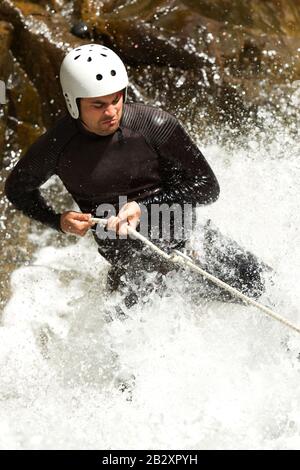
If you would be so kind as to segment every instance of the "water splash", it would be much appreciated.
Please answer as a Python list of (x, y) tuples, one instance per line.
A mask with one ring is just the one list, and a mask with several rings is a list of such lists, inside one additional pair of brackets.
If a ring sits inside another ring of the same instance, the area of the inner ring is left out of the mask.
[[(21, 266), (11, 276), (12, 295), (4, 310), (0, 332), (0, 364), (2, 380), (0, 386), (1, 448), (34, 449), (118, 448), (209, 449), (299, 449), (300, 415), (299, 357), (300, 337), (253, 308), (233, 304), (207, 303), (200, 299), (197, 305), (190, 303), (183, 295), (180, 276), (174, 275), (163, 297), (153, 294), (148, 304), (135, 306), (122, 318), (114, 314), (114, 307), (122, 300), (118, 293), (108, 297), (104, 288), (107, 265), (98, 255), (93, 240), (87, 237), (67, 246), (52, 247), (47, 229), (42, 238), (33, 232), (30, 239), (38, 245), (30, 266)], [(221, 197), (215, 204), (198, 209), (199, 222), (209, 216), (221, 230), (258, 255), (275, 270), (262, 300), (290, 320), (300, 324), (300, 296), (298, 286), (300, 260), (299, 239), (299, 142), (293, 120), (286, 124), (266, 110), (261, 110), (265, 127), (255, 128), (247, 135), (224, 145), (220, 140), (198, 143), (220, 179)]]

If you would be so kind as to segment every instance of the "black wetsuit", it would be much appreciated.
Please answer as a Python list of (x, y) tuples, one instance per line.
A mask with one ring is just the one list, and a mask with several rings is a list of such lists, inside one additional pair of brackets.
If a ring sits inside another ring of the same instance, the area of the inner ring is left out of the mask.
[[(56, 125), (38, 139), (20, 160), (7, 179), (5, 189), (8, 199), (19, 209), (29, 216), (60, 231), (60, 214), (56, 214), (40, 194), (39, 187), (54, 174), (58, 175), (82, 212), (95, 215), (100, 204), (109, 203), (118, 209), (119, 196), (127, 196), (128, 200), (142, 203), (148, 208), (153, 204), (189, 204), (195, 207), (199, 204), (205, 204), (215, 201), (219, 194), (219, 186), (216, 177), (200, 151), (176, 119), (162, 110), (141, 104), (125, 104), (120, 126), (116, 132), (107, 136), (100, 136), (86, 130), (80, 121), (67, 116), (59, 120)], [(168, 271), (172, 268), (145, 251), (140, 242), (129, 240), (99, 240), (94, 233), (101, 254), (105, 256), (113, 265), (113, 275), (109, 276), (111, 286), (115, 287), (119, 284), (121, 276), (131, 271), (136, 274), (141, 267), (163, 273)], [(247, 291), (253, 290), (253, 273), (257, 268), (256, 264), (246, 276), (249, 284)], [(237, 288), (245, 284), (245, 280), (239, 272), (235, 277)], [(178, 243), (181, 248), (184, 244), (184, 235)]]

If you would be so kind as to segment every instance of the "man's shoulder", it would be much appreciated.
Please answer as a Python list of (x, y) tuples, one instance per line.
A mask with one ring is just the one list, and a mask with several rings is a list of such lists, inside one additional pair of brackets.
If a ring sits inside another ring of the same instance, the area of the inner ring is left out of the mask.
[(78, 132), (78, 128), (77, 128), (75, 120), (68, 114), (61, 116), (45, 133), (52, 137), (56, 135), (67, 135), (70, 133), (72, 134)]
[(137, 120), (137, 123), (141, 119), (146, 119), (156, 125), (161, 126), (170, 122), (178, 123), (176, 117), (164, 110), (158, 107), (152, 105), (141, 103), (126, 103), (124, 107), (124, 120), (129, 122)]
[(54, 155), (59, 153), (78, 131), (76, 124), (72, 118), (67, 115), (61, 117), (50, 127), (32, 144), (28, 150), (29, 154), (43, 154)]
[(171, 135), (178, 123), (176, 117), (164, 110), (147, 104), (139, 103), (129, 103), (124, 105), (124, 112), (122, 122), (123, 126), (139, 132), (144, 135), (145, 138), (152, 143), (157, 146), (167, 139)]

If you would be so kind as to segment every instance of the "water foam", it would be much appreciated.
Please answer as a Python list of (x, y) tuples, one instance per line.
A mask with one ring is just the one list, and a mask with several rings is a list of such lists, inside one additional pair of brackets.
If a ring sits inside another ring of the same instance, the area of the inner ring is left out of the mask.
[[(170, 288), (161, 299), (155, 293), (148, 304), (133, 306), (125, 320), (109, 314), (120, 300), (117, 294), (108, 298), (104, 287), (107, 265), (98, 255), (93, 240), (88, 237), (66, 247), (55, 248), (48, 244), (46, 230), (31, 266), (24, 266), (12, 273), (11, 280), (12, 295), (5, 308), (0, 333), (0, 356), (1, 382), (0, 386), (1, 448), (33, 449), (54, 448), (74, 449), (79, 448), (246, 449), (299, 449), (300, 413), (299, 359), (300, 339), (297, 334), (253, 308), (231, 304), (199, 302), (197, 306), (189, 302), (182, 293), (180, 277), (172, 276)], [(243, 145), (227, 147), (215, 144), (200, 145), (220, 180), (221, 197), (214, 205), (197, 209), (199, 222), (209, 216), (220, 229), (254, 252), (274, 268), (273, 278), (262, 300), (292, 321), (300, 323), (300, 297), (298, 283), (300, 261), (299, 240), (299, 165), (296, 160), (299, 152), (299, 141), (287, 128), (281, 127), (275, 132), (260, 130), (248, 136)]]

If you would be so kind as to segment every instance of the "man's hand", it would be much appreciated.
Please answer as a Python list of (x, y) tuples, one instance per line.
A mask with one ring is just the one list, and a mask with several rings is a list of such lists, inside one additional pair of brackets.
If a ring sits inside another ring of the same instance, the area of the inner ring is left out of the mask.
[(121, 235), (128, 235), (128, 226), (132, 227), (135, 230), (140, 220), (141, 210), (138, 203), (133, 201), (124, 205), (119, 212), (117, 216), (113, 216), (108, 219), (107, 228), (109, 230), (117, 231), (116, 232)]
[(60, 227), (63, 232), (68, 233), (74, 234), (80, 236), (84, 236), (90, 227), (95, 223), (90, 221), (91, 217), (91, 214), (86, 214), (73, 211), (68, 211), (61, 214), (60, 221)]

